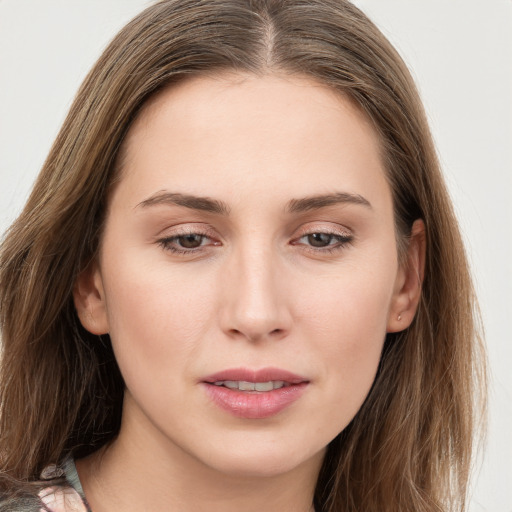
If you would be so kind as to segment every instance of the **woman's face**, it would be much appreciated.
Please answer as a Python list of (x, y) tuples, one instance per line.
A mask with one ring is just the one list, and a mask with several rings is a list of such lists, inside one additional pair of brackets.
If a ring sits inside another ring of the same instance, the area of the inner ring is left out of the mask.
[(222, 75), (216, 78), (195, 78), (163, 91), (146, 106), (127, 136), (121, 161), (121, 178), (111, 196), (97, 263), (79, 279), (74, 296), (83, 324), (94, 333), (109, 332), (126, 387), (121, 436), (128, 431), (140, 448), (182, 456), (220, 472), (253, 475), (272, 475), (321, 460), (326, 445), (347, 426), (361, 406), (374, 380), (386, 332), (407, 326), (396, 323), (405, 299), (402, 290), (405, 278), (397, 259), (391, 192), (383, 170), (377, 137), (370, 123), (349, 100), (312, 81), (296, 77)]

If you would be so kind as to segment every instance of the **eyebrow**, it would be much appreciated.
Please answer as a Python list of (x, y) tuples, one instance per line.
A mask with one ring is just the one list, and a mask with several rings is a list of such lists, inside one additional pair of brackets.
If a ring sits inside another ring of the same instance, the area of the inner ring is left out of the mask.
[(343, 192), (338, 192), (338, 193), (323, 195), (312, 196), (304, 198), (291, 200), (288, 204), (287, 211), (291, 213), (298, 213), (326, 207), (338, 204), (351, 204), (360, 205), (372, 209), (370, 202), (365, 198), (358, 194), (354, 194)]
[[(230, 214), (230, 208), (224, 202), (207, 197), (196, 196), (187, 194), (167, 192), (163, 191), (155, 194), (137, 205), (136, 208), (140, 207), (144, 208), (156, 205), (165, 204), (182, 206), (188, 208), (226, 216)], [(372, 207), (369, 201), (361, 195), (342, 192), (338, 193), (312, 196), (299, 199), (292, 199), (287, 205), (286, 210), (290, 213), (299, 213), (322, 208), (338, 204), (352, 204), (361, 205), (371, 209)]]
[(164, 204), (181, 206), (192, 209), (223, 215), (229, 215), (230, 209), (224, 202), (207, 197), (203, 197), (179, 193), (165, 192), (159, 192), (138, 204), (136, 208), (140, 207), (144, 208), (156, 205)]

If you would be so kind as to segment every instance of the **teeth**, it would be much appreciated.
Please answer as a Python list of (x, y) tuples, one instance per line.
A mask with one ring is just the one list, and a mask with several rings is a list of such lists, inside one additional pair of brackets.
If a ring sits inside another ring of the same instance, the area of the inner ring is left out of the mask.
[(270, 380), (269, 382), (261, 383), (255, 383), (254, 388), (257, 391), (272, 391), (270, 390), (274, 389), (273, 384)]
[(230, 389), (238, 389), (238, 382), (234, 381), (224, 381), (224, 382), (220, 384), (225, 386), (229, 388)]
[(238, 389), (242, 391), (254, 391), (255, 389), (255, 383), (253, 383), (245, 381), (239, 381), (238, 384)]
[(279, 381), (257, 382), (257, 383), (245, 381), (216, 381), (214, 384), (217, 386), (224, 386), (230, 389), (244, 391), (257, 391), (264, 392), (282, 388), (287, 384), (283, 381)]

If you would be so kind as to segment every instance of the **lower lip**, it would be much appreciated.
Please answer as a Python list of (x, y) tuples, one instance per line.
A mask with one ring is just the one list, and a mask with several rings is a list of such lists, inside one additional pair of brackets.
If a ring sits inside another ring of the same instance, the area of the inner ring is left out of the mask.
[(266, 392), (247, 392), (229, 389), (225, 387), (207, 383), (203, 383), (207, 393), (216, 405), (235, 416), (248, 419), (261, 419), (270, 417), (276, 415), (301, 397), (307, 386), (307, 382), (304, 382)]

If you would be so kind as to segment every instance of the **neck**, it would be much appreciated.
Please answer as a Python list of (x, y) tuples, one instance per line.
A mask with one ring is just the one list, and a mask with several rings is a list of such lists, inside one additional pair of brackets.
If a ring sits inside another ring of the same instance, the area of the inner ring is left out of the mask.
[(118, 509), (127, 512), (146, 510), (179, 510), (183, 512), (261, 512), (315, 512), (312, 505), (315, 486), (324, 453), (319, 453), (299, 466), (283, 473), (241, 474), (234, 472), (222, 472), (208, 466), (172, 444), (137, 431), (134, 425), (123, 424), (120, 434), (112, 444), (87, 458), (77, 461), (77, 468), (87, 498), (94, 512), (111, 512)]

